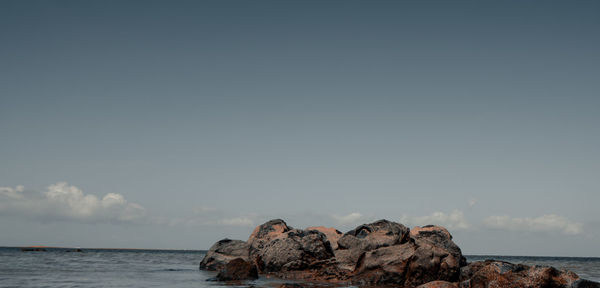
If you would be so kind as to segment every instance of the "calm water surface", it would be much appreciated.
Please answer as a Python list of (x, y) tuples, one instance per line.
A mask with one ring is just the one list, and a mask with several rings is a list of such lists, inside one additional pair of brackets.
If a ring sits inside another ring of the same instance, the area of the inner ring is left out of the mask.
[[(46, 252), (23, 252), (16, 248), (0, 248), (0, 287), (169, 287), (236, 288), (218, 283), (204, 281), (208, 278), (215, 276), (214, 272), (198, 271), (198, 264), (204, 255), (204, 251), (158, 250), (130, 250), (86, 249), (82, 252), (68, 252), (64, 249), (50, 249)], [(466, 256), (471, 261), (483, 260), (493, 258), (516, 263), (548, 265), (571, 270), (577, 273), (583, 278), (600, 281), (600, 258), (525, 257), (491, 256)], [(238, 287), (276, 287), (282, 282), (278, 280), (260, 278), (260, 279), (243, 283)]]

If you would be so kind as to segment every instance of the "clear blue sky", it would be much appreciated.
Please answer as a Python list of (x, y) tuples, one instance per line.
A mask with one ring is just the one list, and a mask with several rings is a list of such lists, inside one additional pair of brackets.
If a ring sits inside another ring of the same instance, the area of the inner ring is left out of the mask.
[(600, 105), (600, 3), (593, 1), (194, 1), (0, 1), (0, 232), (0, 245), (56, 245), (61, 246), (205, 249), (224, 236), (245, 239), (255, 225), (271, 218), (284, 218), (291, 226), (327, 225), (345, 231), (360, 223), (385, 217), (409, 225), (438, 224), (448, 226), (465, 253), (532, 255), (600, 256)]

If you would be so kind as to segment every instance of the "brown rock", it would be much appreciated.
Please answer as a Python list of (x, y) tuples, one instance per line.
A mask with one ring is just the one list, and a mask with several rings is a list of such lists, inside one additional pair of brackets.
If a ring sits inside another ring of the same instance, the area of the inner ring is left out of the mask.
[(240, 240), (236, 240), (224, 239), (215, 243), (207, 252), (207, 253), (201, 262), (200, 261), (199, 267), (201, 270), (205, 270), (216, 271), (224, 268), (227, 263), (236, 258), (241, 258), (247, 261), (249, 260), (249, 247), (247, 243)]
[(250, 236), (247, 242), (250, 248), (250, 256), (252, 256), (257, 252), (264, 248), (264, 245), (270, 241), (276, 238), (282, 237), (284, 233), (289, 231), (294, 228), (289, 227), (283, 220), (279, 219), (274, 219), (256, 227)]
[(410, 229), (401, 224), (385, 220), (380, 220), (372, 223), (361, 225), (354, 229), (344, 234), (338, 241), (339, 248), (342, 249), (360, 248), (366, 251), (368, 251), (382, 247), (390, 246), (405, 243), (408, 239)]
[(456, 259), (459, 261), (459, 266), (461, 267), (467, 265), (466, 258), (462, 254), (461, 250), (452, 240), (452, 235), (444, 227), (431, 225), (420, 227), (415, 227), (410, 230), (410, 237), (417, 243), (427, 242), (435, 246), (440, 247), (444, 249)]
[(411, 241), (404, 244), (378, 248), (378, 249), (367, 252), (360, 259), (353, 278), (353, 282), (364, 285), (375, 285), (398, 284), (408, 287), (414, 287), (431, 281), (440, 280), (453, 282), (459, 279), (460, 272), (459, 259), (456, 258), (443, 247), (433, 245), (433, 243), (426, 241), (417, 242)]
[(385, 220), (380, 220), (372, 223), (361, 225), (343, 235), (338, 241), (338, 249), (336, 249), (335, 254), (338, 264), (339, 269), (348, 273), (355, 270), (360, 256), (365, 252), (373, 250), (382, 247), (386, 247), (405, 243), (409, 238), (409, 229), (403, 225), (398, 223)]
[(303, 230), (293, 229), (279, 235), (275, 238), (263, 244), (261, 249), (255, 251), (255, 258), (260, 271), (271, 272), (302, 270), (323, 268), (324, 263), (330, 263), (325, 260), (334, 258), (334, 253), (324, 233), (314, 230)]
[(455, 283), (453, 283), (445, 281), (433, 281), (417, 286), (417, 288), (459, 288), (459, 286)]
[(241, 258), (235, 258), (227, 263), (221, 271), (217, 274), (216, 279), (220, 281), (248, 280), (258, 279), (258, 272), (255, 266)]

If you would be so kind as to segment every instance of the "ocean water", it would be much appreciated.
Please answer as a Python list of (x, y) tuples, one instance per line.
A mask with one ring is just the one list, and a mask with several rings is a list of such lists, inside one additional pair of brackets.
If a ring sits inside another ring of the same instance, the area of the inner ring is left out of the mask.
[[(202, 271), (198, 270), (198, 265), (205, 254), (205, 251), (173, 250), (129, 250), (107, 249), (83, 249), (83, 252), (70, 252), (66, 249), (49, 249), (45, 252), (23, 252), (18, 248), (0, 248), (0, 287), (176, 287), (190, 287), (213, 288), (260, 287), (275, 288), (284, 281), (273, 279), (266, 279), (262, 277), (258, 280), (241, 283), (237, 285), (228, 285), (216, 282), (207, 282), (206, 279), (216, 276), (214, 272)], [(516, 263), (548, 265), (571, 270), (579, 274), (582, 278), (600, 281), (600, 258), (529, 257), (501, 256), (467, 256), (469, 261), (483, 260), (492, 258)]]

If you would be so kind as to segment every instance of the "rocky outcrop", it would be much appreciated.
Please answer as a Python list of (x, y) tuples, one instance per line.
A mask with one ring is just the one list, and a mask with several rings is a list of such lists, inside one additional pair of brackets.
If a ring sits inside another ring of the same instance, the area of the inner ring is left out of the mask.
[(249, 280), (258, 279), (258, 272), (256, 266), (241, 258), (235, 258), (227, 263), (219, 272), (216, 277), (216, 280), (221, 281), (230, 281)]
[[(250, 249), (250, 260), (254, 262), (261, 273), (272, 273), (278, 276), (283, 277), (294, 275), (292, 278), (312, 278), (317, 277), (322, 278), (317, 274), (323, 274), (335, 261), (333, 250), (327, 236), (318, 229), (307, 229), (305, 230), (290, 228), (283, 220), (277, 219), (265, 223), (257, 227), (252, 234), (248, 241)], [(330, 271), (324, 274), (336, 274), (336, 271)]]
[(206, 255), (200, 263), (199, 268), (203, 270), (216, 271), (224, 268), (227, 263), (234, 259), (240, 258), (248, 262), (249, 258), (249, 246), (245, 241), (237, 240), (224, 239), (217, 242), (208, 250)]
[[(356, 283), (364, 285), (374, 285), (399, 284), (408, 287), (414, 287), (431, 281), (440, 280), (453, 282), (458, 280), (460, 275), (460, 266), (462, 255), (459, 248), (457, 251), (450, 251), (446, 246), (454, 248), (455, 244), (451, 242), (444, 245), (426, 237), (421, 238), (412, 238), (406, 243), (379, 248), (365, 253), (358, 262), (353, 279)], [(444, 239), (450, 241), (450, 239)]]
[(530, 266), (519, 264), (513, 264), (508, 262), (491, 260), (470, 263), (461, 269), (461, 287), (468, 288), (498, 287), (517, 288), (571, 288), (594, 287), (600, 287), (598, 283), (580, 279), (574, 272), (559, 270), (553, 267), (545, 266)]
[(549, 267), (521, 265), (498, 261), (485, 261), (468, 264), (460, 249), (452, 240), (452, 235), (443, 227), (429, 225), (410, 229), (399, 223), (383, 220), (359, 226), (344, 234), (334, 228), (312, 227), (303, 230), (290, 227), (282, 219), (274, 219), (257, 227), (246, 241), (224, 239), (214, 244), (200, 264), (200, 269), (211, 270), (221, 270), (216, 279), (224, 281), (250, 279), (257, 273), (285, 279), (336, 282), (363, 286), (392, 285), (397, 287), (442, 288), (516, 287), (537, 288), (600, 288), (597, 283), (580, 279), (575, 273)]
[(352, 272), (356, 270), (359, 258), (366, 252), (374, 250), (381, 247), (385, 247), (402, 244), (408, 241), (410, 229), (401, 224), (384, 220), (380, 220), (372, 223), (361, 225), (343, 235), (338, 241), (338, 248), (335, 252), (338, 268), (343, 271)]

